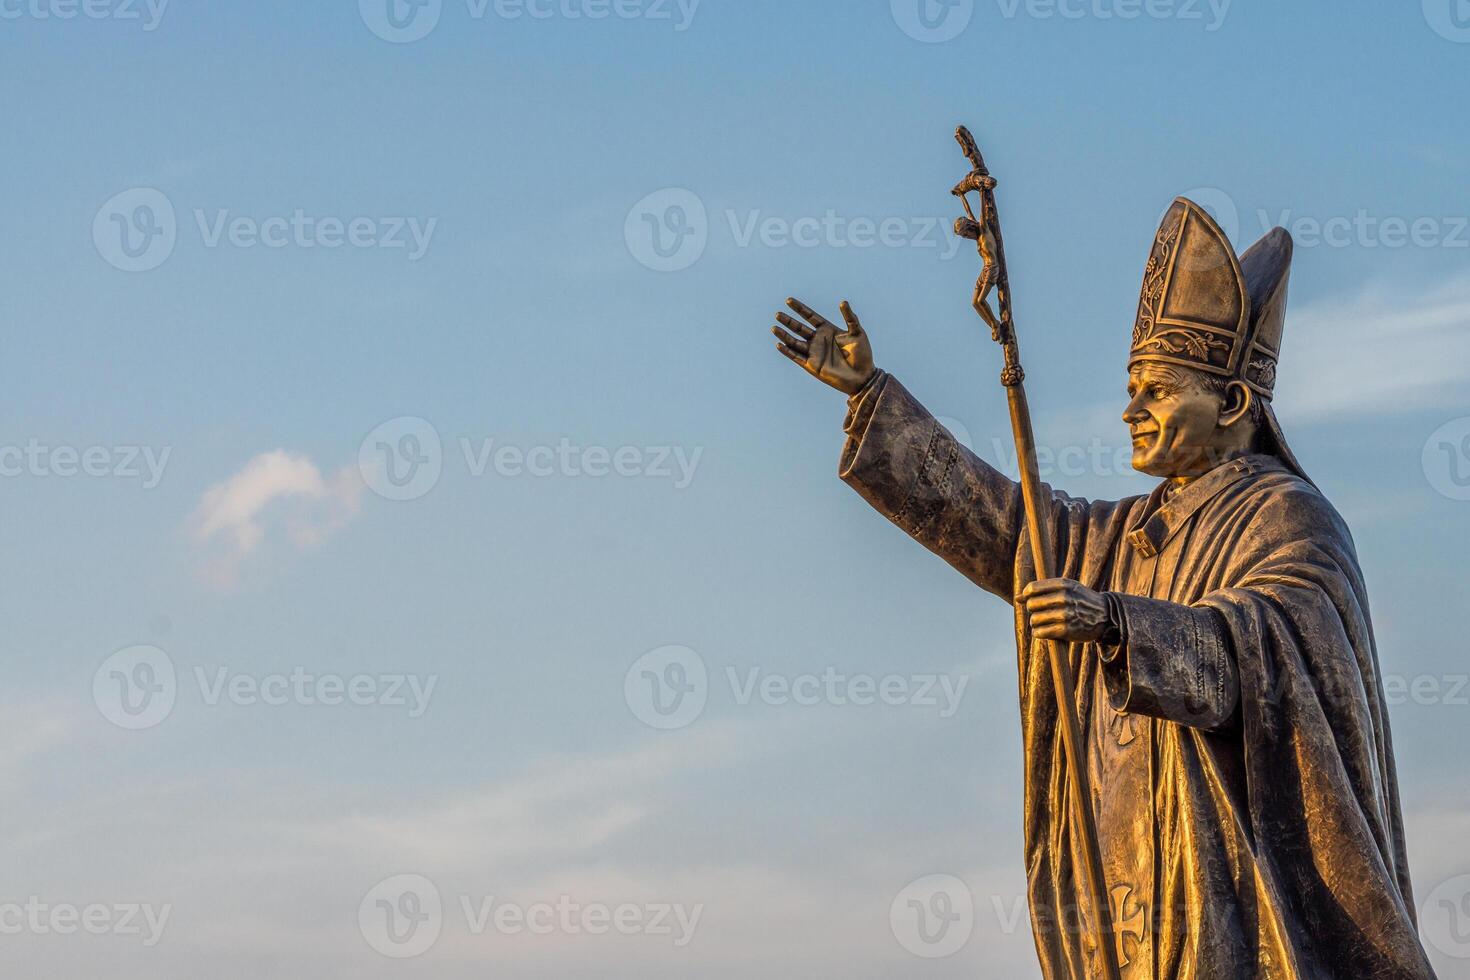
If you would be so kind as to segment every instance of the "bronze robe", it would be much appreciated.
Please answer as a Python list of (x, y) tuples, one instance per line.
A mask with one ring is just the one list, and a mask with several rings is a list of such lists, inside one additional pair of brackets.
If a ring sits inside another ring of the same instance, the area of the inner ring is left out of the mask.
[[(1123, 643), (1069, 645), (1105, 874), (1125, 979), (1206, 980), (1317, 978), (1417, 980), (1434, 977), (1417, 936), (1387, 716), (1364, 585), (1348, 528), (1316, 488), (1267, 455), (1231, 461), (1167, 497), (1164, 490), (1117, 502), (1087, 502), (1052, 492), (1057, 574), (1121, 596)], [(894, 523), (982, 588), (1009, 601), (1034, 577), (1020, 488), (961, 445), (892, 377), (881, 376), (851, 401), (840, 476)], [(1047, 980), (1100, 977), (1067, 788), (1050, 669), (1019, 614), (1017, 634), (1025, 772), (1024, 836), (1032, 927)]]

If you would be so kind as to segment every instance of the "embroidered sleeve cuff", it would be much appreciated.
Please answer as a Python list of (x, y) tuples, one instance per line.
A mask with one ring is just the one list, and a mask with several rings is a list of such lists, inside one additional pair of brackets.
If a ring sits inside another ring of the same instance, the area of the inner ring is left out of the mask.
[(1233, 719), (1239, 695), (1237, 667), (1223, 623), (1212, 610), (1136, 596), (1110, 593), (1110, 605), (1120, 614), (1120, 643), (1111, 651), (1104, 647), (1104, 681), (1112, 707), (1119, 712), (1143, 714), (1206, 730), (1222, 729)]

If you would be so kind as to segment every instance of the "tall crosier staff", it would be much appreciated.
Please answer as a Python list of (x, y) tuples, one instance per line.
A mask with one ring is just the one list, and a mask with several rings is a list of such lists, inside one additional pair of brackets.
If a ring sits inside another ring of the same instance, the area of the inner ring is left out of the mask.
[[(1018, 460), (1032, 556), (1038, 581), (1053, 578), (1053, 567), (1049, 500), (1040, 481), (1035, 440), (1015, 331), (1003, 241), (994, 196), (997, 181), (989, 174), (974, 138), (966, 127), (960, 126), (955, 136), (973, 169), (951, 192), (962, 201), (967, 216), (956, 220), (956, 235), (975, 241), (984, 266), (972, 296), (974, 309), (991, 328), (993, 339), (1002, 345), (1004, 364), (1001, 380), (1006, 389)], [(1074, 818), (1082, 836), (1085, 882), (1098, 928), (1097, 942), (1106, 980), (1116, 980), (1120, 976), (1095, 822), (1091, 806), (1092, 792), (1082, 749), (1081, 731), (1074, 700), (1075, 679), (1065, 647), (1055, 640), (1042, 641), (1050, 663)], [(981, 208), (978, 219), (967, 197), (972, 192), (979, 193)], [(999, 315), (990, 308), (989, 297), (993, 291), (998, 299)]]
[[(1032, 553), (1038, 581), (1053, 578), (1048, 498), (1043, 492), (1012, 315), (1003, 243), (993, 193), (997, 181), (988, 173), (971, 133), (962, 127), (955, 134), (972, 165), (971, 171), (952, 191), (963, 201), (967, 216), (956, 221), (956, 234), (975, 241), (984, 264), (972, 298), (975, 310), (991, 328), (994, 339), (1002, 345), (1005, 365), (1001, 379), (1007, 390)], [(1083, 858), (1083, 886), (1092, 907), (1104, 980), (1117, 980), (1120, 976), (1091, 798), (1091, 787), (1084, 761), (1079, 722), (1074, 704), (1075, 680), (1065, 649), (1056, 642), (1045, 641), (1057, 703), (1074, 823), (1081, 835)], [(773, 331), (779, 352), (824, 383), (851, 397), (860, 395), (879, 379), (868, 334), (848, 302), (839, 307), (847, 329), (841, 330), (797, 298), (786, 300), (794, 315), (778, 311)], [(966, 196), (973, 191), (980, 195), (981, 207), (978, 219)], [(992, 310), (988, 299), (993, 292), (998, 296), (999, 314)]]

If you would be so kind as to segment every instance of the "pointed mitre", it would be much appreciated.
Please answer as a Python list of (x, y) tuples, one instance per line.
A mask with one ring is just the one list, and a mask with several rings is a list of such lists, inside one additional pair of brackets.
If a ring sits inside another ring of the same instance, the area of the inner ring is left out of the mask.
[(1166, 213), (1147, 263), (1129, 363), (1155, 361), (1188, 367), (1245, 382), (1267, 399), (1272, 396), (1283, 328), (1293, 240), (1285, 230), (1277, 227), (1238, 259), (1225, 233), (1203, 208), (1186, 198), (1178, 198)]

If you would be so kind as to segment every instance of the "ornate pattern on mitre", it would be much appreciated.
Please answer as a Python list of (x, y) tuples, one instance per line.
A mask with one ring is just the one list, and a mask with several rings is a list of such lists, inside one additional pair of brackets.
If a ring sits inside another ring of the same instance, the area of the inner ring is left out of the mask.
[(1176, 364), (1223, 375), (1236, 375), (1246, 348), (1250, 303), (1240, 264), (1226, 235), (1204, 210), (1184, 197), (1173, 202), (1160, 227), (1146, 268), (1129, 364), (1144, 360)]

